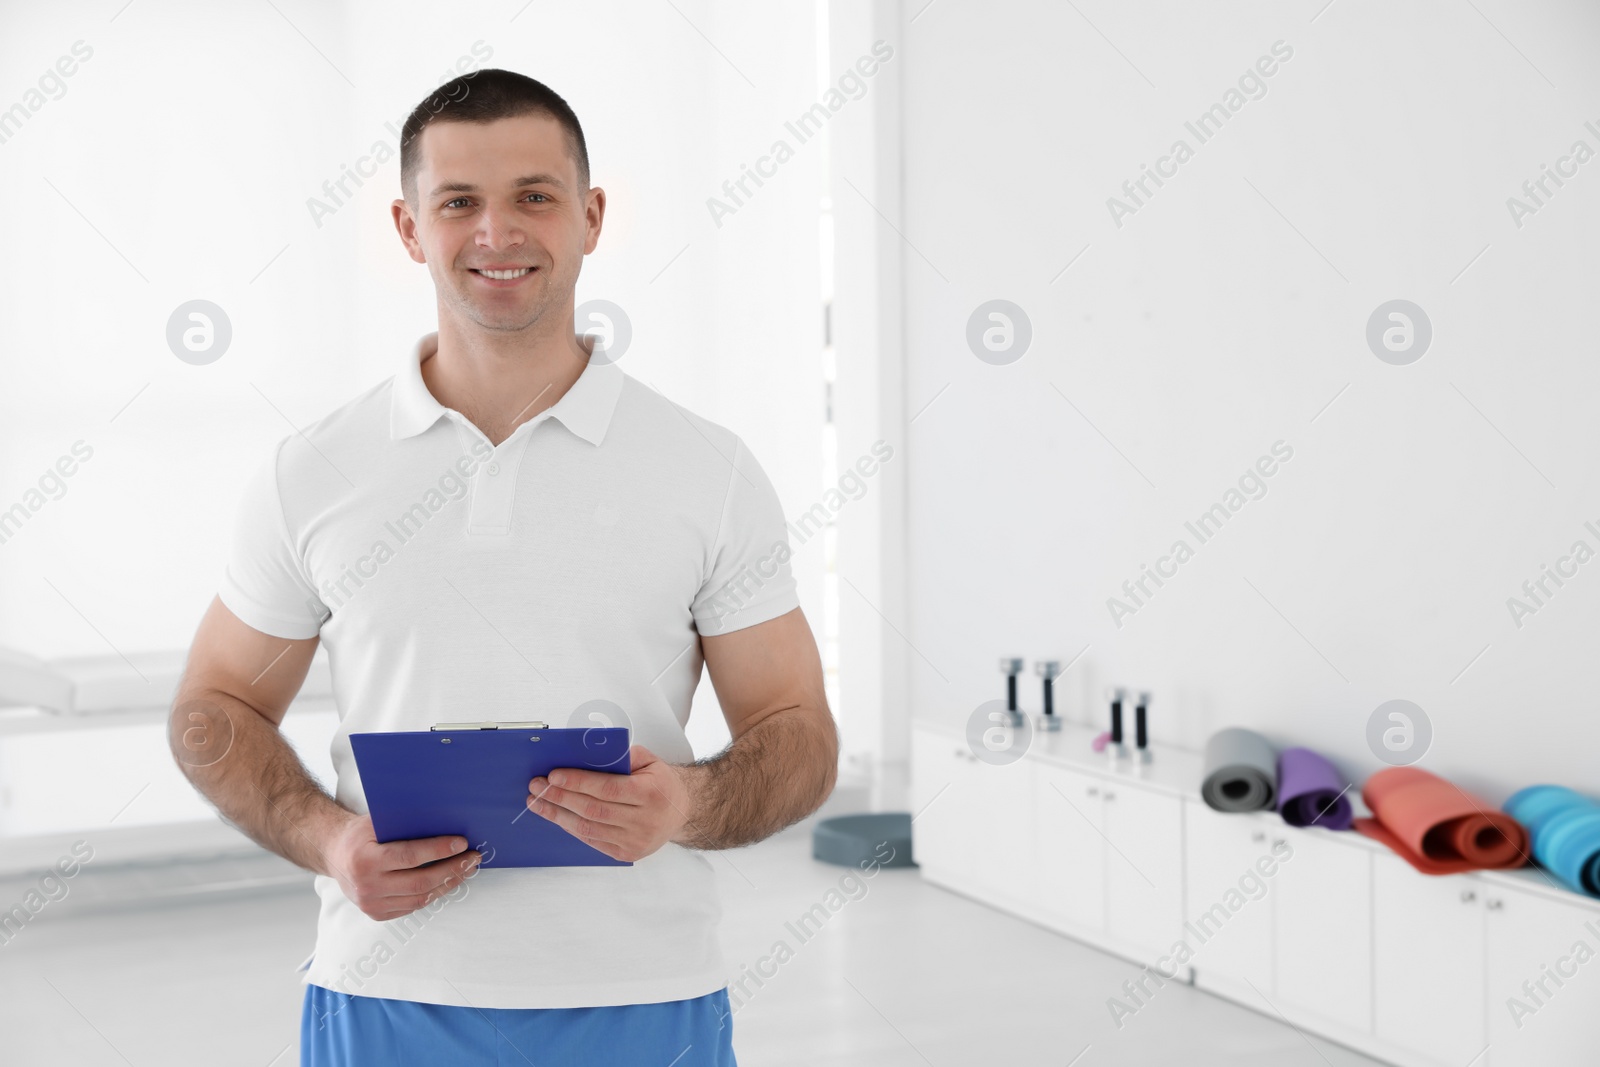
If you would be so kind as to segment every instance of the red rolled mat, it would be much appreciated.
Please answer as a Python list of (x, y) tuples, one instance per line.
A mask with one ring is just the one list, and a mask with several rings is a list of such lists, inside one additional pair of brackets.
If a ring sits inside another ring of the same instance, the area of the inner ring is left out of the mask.
[(1363, 800), (1376, 817), (1355, 819), (1355, 830), (1386, 845), (1424, 874), (1444, 875), (1479, 869), (1503, 869), (1523, 866), (1528, 862), (1529, 848), (1527, 832), (1520, 823), (1446, 780), (1416, 767), (1392, 767), (1373, 774), (1362, 789)]

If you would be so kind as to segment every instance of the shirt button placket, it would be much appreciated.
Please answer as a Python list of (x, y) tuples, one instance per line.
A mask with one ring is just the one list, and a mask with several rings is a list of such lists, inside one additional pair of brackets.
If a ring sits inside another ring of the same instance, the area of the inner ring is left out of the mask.
[(473, 480), (468, 533), (474, 536), (504, 536), (510, 533), (517, 481), (517, 473), (531, 437), (531, 431), (525, 431), (500, 444), (492, 459), (478, 468)]

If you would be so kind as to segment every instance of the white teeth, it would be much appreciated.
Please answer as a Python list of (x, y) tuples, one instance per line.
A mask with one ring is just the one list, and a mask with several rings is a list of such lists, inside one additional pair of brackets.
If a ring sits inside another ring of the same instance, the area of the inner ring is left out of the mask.
[(509, 280), (518, 278), (528, 273), (531, 268), (522, 268), (517, 270), (505, 271), (479, 270), (478, 273), (490, 278), (497, 280)]

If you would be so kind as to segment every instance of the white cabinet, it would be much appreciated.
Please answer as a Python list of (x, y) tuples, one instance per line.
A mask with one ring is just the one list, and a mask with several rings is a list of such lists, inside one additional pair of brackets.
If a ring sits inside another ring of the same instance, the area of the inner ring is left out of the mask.
[(1021, 900), (1034, 894), (1034, 798), (1032, 786), (1033, 763), (1023, 759), (1000, 767), (979, 761), (962, 742), (939, 732), (916, 730), (912, 740), (912, 803), (913, 859), (923, 868), (934, 870), (970, 889)]
[(1033, 786), (1035, 767), (1032, 761), (1020, 760), (1006, 765), (977, 764), (969, 781), (971, 802), (978, 816), (971, 820), (978, 881), (983, 885), (1014, 900), (1028, 900), (1036, 895), (1035, 810)]
[(1115, 939), (1148, 951), (1153, 957), (1167, 953), (1182, 934), (1183, 866), (1183, 827), (1182, 802), (1177, 798), (1126, 783), (1109, 781), (1101, 789), (1104, 834), (1106, 839), (1106, 927)]
[(1131, 959), (1155, 963), (1184, 941), (1197, 985), (1291, 1024), (1408, 1067), (1560, 1067), (1600, 1062), (1600, 904), (1547, 890), (1527, 872), (1426, 876), (1366, 837), (1287, 827), (1273, 812), (1238, 815), (1216, 813), (1197, 798), (1198, 757), (1187, 767), (1170, 758), (1153, 772), (1167, 776), (1157, 783), (1070, 756), (1088, 749), (1090, 737), (1035, 738), (1035, 748), (1011, 764), (996, 766), (977, 759), (959, 733), (918, 727), (911, 738), (914, 857), (929, 879)]
[(1050, 916), (1065, 920), (1069, 925), (1098, 930), (1105, 926), (1105, 852), (1099, 827), (1102, 779), (1092, 776), (1050, 766), (1039, 766), (1035, 781), (1036, 841), (1038, 872), (1036, 903)]
[(1600, 910), (1552, 900), (1537, 894), (1486, 886), (1482, 890), (1489, 985), (1487, 1003), (1490, 1048), (1488, 1067), (1551, 1067), (1555, 1065), (1593, 1063), (1600, 1055), (1600, 946)]
[(1484, 1015), (1485, 979), (1483, 910), (1480, 881), (1466, 875), (1424, 876), (1395, 855), (1372, 854), (1374, 1035), (1434, 1062), (1461, 1065), (1472, 1063), (1488, 1045)]
[(911, 759), (911, 794), (913, 858), (923, 868), (959, 870), (970, 862), (967, 843), (972, 837), (972, 827), (978, 817), (971, 804), (974, 794), (971, 783), (977, 763), (957, 742), (928, 731), (915, 731), (912, 738)]
[(1287, 828), (1275, 814), (1247, 815), (1218, 813), (1198, 802), (1187, 802), (1187, 905), (1191, 942), (1197, 946), (1193, 965), (1210, 986), (1232, 983), (1242, 1000), (1259, 1010), (1269, 1005), (1299, 1020), (1311, 1015), (1362, 1034), (1372, 1030), (1372, 934), (1370, 850), (1326, 831)]
[(1187, 836), (1185, 917), (1189, 942), (1195, 953), (1190, 963), (1199, 972), (1247, 983), (1270, 996), (1273, 988), (1272, 906), (1265, 898), (1257, 899), (1253, 875), (1260, 879), (1257, 860), (1272, 856), (1265, 822), (1259, 816), (1219, 813), (1197, 801), (1186, 801), (1185, 806)]
[(1275, 1002), (1286, 1009), (1297, 1008), (1364, 1033), (1372, 1028), (1372, 919), (1371, 854), (1368, 849), (1343, 841), (1331, 831), (1282, 829), (1276, 834), (1268, 832), (1269, 844), (1283, 839), (1292, 852), (1280, 861), (1272, 883)]
[(1151, 960), (1166, 953), (1181, 935), (1182, 867), (1183, 842), (1181, 800), (1116, 778), (1078, 772), (1040, 762), (1035, 781), (1038, 878), (1035, 902), (1047, 915), (1065, 920), (1069, 928), (1105, 932), (1115, 943)]

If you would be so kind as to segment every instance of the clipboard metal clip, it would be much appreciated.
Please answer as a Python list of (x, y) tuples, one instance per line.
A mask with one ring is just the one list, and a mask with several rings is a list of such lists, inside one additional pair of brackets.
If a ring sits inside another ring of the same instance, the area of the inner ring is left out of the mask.
[(541, 721), (520, 721), (498, 722), (492, 721), (439, 723), (432, 726), (430, 730), (436, 732), (447, 731), (515, 729), (549, 729), (548, 723)]

